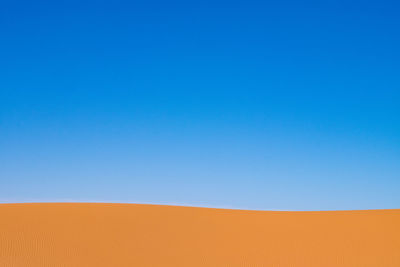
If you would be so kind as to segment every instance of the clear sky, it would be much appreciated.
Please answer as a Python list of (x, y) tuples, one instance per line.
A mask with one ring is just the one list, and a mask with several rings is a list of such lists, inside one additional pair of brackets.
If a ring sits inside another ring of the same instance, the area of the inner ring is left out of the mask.
[(252, 209), (312, 210), (400, 208), (400, 5), (398, 1), (140, 1), (33, 1), (1, 0), (0, 5), (0, 202), (84, 201), (171, 204)]

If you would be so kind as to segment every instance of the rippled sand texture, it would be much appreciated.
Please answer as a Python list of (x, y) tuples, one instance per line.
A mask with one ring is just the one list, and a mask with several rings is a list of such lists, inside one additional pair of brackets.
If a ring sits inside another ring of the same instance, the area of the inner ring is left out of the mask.
[(63, 203), (45, 204), (0, 204), (0, 267), (59, 266), (107, 267), (134, 266), (214, 266), (323, 267), (335, 266), (362, 267), (400, 267), (400, 210), (340, 211), (318, 212), (295, 212), (249, 211), (150, 205), (116, 204), (91, 204)]

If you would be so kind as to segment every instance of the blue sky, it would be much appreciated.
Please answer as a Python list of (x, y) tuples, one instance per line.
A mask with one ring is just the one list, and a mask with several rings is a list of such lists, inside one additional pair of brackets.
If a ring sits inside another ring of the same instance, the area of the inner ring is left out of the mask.
[(395, 1), (44, 1), (2, 0), (0, 7), (0, 202), (84, 201), (169, 204), (254, 209), (310, 210), (400, 208), (400, 29), (399, 4)]

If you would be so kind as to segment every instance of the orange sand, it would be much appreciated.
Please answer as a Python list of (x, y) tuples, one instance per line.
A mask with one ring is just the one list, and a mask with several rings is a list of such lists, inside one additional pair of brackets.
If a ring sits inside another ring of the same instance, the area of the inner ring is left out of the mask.
[(61, 266), (74, 267), (169, 266), (217, 266), (320, 267), (340, 266), (359, 267), (400, 267), (400, 210), (341, 211), (325, 212), (283, 212), (230, 210), (186, 207), (122, 204), (40, 204), (0, 204), (0, 267)]

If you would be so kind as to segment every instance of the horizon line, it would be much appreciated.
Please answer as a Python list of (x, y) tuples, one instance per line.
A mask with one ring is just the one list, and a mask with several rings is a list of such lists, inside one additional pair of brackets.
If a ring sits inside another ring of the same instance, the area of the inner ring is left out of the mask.
[(351, 209), (329, 210), (295, 210), (273, 209), (248, 209), (228, 207), (198, 206), (200, 205), (175, 204), (166, 204), (148, 203), (126, 202), (108, 202), (92, 201), (88, 202), (74, 201), (58, 201), (54, 202), (48, 201), (42, 202), (0, 202), (0, 206), (7, 205), (27, 205), (50, 204), (91, 204), (128, 205), (158, 206), (172, 207), (191, 208), (205, 209), (224, 210), (240, 211), (271, 212), (334, 212), (369, 211), (377, 211), (400, 210), (400, 208), (393, 208), (371, 209)]

